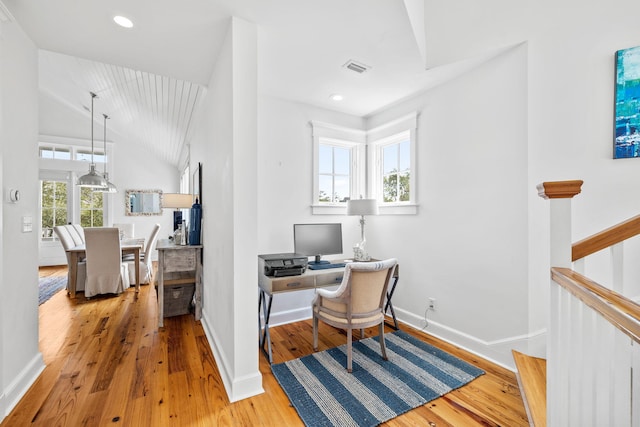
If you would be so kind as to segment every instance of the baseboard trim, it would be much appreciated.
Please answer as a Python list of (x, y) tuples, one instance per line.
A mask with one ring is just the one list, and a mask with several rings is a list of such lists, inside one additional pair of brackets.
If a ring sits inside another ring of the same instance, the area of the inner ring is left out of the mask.
[(2, 420), (8, 415), (24, 396), (29, 389), (35, 382), (46, 367), (41, 354), (39, 351), (16, 377), (5, 389), (0, 396), (0, 409), (2, 409)]
[[(205, 310), (203, 310), (201, 322), (211, 350), (212, 351), (228, 397), (230, 402), (234, 402), (257, 395), (264, 393), (262, 385), (262, 376), (259, 371), (254, 374), (236, 378), (232, 375), (231, 364), (229, 364), (224, 352), (218, 345), (219, 341)], [(257, 358), (259, 356), (258, 351), (256, 351)]]
[(535, 331), (529, 334), (514, 336), (492, 341), (485, 341), (478, 338), (433, 321), (429, 319), (428, 325), (424, 327), (424, 317), (416, 315), (396, 307), (395, 310), (398, 320), (403, 323), (457, 346), (502, 367), (511, 371), (516, 372), (515, 362), (514, 362), (511, 351), (514, 349), (522, 352), (526, 352), (533, 342), (546, 338), (546, 330)]

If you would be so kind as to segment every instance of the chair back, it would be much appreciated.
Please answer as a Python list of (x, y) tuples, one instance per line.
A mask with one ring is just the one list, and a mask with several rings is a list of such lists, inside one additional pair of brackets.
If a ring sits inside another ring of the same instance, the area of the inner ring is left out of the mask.
[(85, 242), (83, 236), (74, 225), (69, 225), (65, 226), (67, 230), (72, 237), (75, 244), (75, 246), (84, 244)]
[(121, 238), (133, 239), (134, 238), (134, 234), (135, 224), (131, 223), (121, 223), (115, 224), (114, 222), (113, 226), (117, 228), (121, 234)]
[(151, 252), (153, 251), (159, 232), (160, 228), (160, 224), (156, 223), (151, 233), (148, 241), (145, 248), (144, 253), (144, 261), (147, 265), (151, 265)]
[(61, 225), (63, 226), (54, 226), (54, 232), (60, 241), (65, 251), (67, 251), (76, 245), (73, 238), (68, 229), (67, 226)]
[(84, 228), (79, 224), (72, 224), (67, 227), (71, 227), (75, 229), (77, 233), (80, 237), (83, 245), (85, 242)]
[(387, 288), (397, 263), (396, 259), (390, 259), (378, 262), (354, 263), (346, 264), (344, 279), (348, 281), (345, 298), (350, 298), (351, 312), (356, 318), (359, 315), (369, 315), (382, 310), (386, 295)]
[(85, 228), (86, 249), (87, 277), (85, 289), (85, 296), (89, 297), (96, 294), (109, 293), (119, 293), (124, 289), (121, 275), (122, 271), (121, 250), (119, 232), (118, 228), (112, 227)]

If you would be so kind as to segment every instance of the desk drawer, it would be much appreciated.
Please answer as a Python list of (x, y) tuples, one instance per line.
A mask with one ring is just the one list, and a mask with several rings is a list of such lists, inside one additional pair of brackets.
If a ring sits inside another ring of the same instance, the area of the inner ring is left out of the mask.
[(286, 277), (274, 279), (271, 280), (271, 292), (280, 292), (289, 290), (293, 290), (307, 288), (314, 288), (314, 282), (313, 277), (295, 276)]
[(184, 249), (176, 250), (164, 251), (164, 263), (163, 267), (165, 272), (190, 271), (196, 270), (196, 250)]
[(316, 276), (316, 286), (320, 287), (325, 286), (335, 285), (341, 283), (344, 275), (344, 270), (324, 274)]

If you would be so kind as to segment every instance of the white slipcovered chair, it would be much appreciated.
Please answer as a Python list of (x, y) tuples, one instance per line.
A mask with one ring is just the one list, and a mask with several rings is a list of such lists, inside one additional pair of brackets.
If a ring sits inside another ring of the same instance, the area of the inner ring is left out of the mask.
[(85, 297), (91, 297), (98, 294), (105, 294), (109, 293), (118, 294), (122, 292), (130, 286), (128, 268), (128, 264), (122, 261), (122, 256), (118, 229), (114, 227), (99, 227), (97, 228), (86, 228), (84, 231), (86, 243), (86, 264), (87, 276), (85, 286)]
[(348, 263), (345, 267), (343, 279), (339, 288), (334, 291), (319, 288), (312, 304), (313, 318), (313, 349), (317, 352), (318, 344), (318, 319), (330, 325), (347, 331), (347, 371), (352, 373), (352, 330), (378, 325), (382, 358), (387, 361), (386, 349), (384, 339), (384, 312), (383, 307), (389, 282), (397, 265), (397, 259), (389, 259), (382, 261)]
[[(160, 224), (155, 224), (148, 239), (144, 250), (140, 255), (140, 276), (141, 284), (147, 284), (151, 282), (153, 271), (151, 257), (151, 252), (153, 251), (160, 229)], [(135, 270), (135, 259), (133, 255), (127, 255), (123, 260), (128, 264), (129, 276), (130, 285), (136, 285)]]
[[(71, 280), (71, 274), (70, 255), (68, 251), (71, 247), (77, 246), (69, 230), (71, 225), (54, 226), (54, 232), (60, 241), (65, 251), (68, 267), (68, 272), (67, 287)], [(76, 290), (84, 290), (84, 285), (86, 278), (86, 261), (79, 261), (77, 268), (77, 282)]]
[(114, 227), (119, 228), (118, 229), (120, 233), (121, 239), (132, 239), (134, 238), (134, 234), (135, 224), (131, 223), (120, 223), (116, 224), (113, 224)]

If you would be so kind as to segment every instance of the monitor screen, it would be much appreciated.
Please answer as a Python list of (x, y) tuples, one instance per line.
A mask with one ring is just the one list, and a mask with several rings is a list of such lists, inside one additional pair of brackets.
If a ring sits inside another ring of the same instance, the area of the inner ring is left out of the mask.
[(314, 263), (321, 263), (320, 257), (326, 255), (343, 254), (341, 223), (326, 223), (324, 224), (294, 224), (294, 251), (296, 254), (315, 257)]

